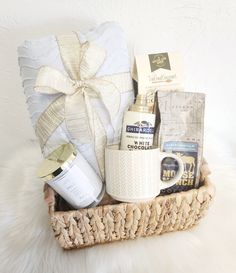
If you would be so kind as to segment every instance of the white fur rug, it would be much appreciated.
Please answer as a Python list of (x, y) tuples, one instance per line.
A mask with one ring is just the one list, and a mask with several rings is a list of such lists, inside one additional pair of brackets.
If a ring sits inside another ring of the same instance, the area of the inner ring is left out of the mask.
[(47, 209), (43, 201), (42, 183), (35, 178), (35, 168), (41, 159), (38, 147), (34, 142), (18, 149), (12, 157), (0, 164), (1, 177), (0, 184), (0, 273), (79, 273), (91, 272), (104, 273), (127, 273), (132, 272), (139, 273), (163, 273), (223, 273), (236, 273), (236, 267), (236, 169), (236, 161), (227, 153), (222, 153), (223, 147), (211, 141), (212, 151), (208, 151), (209, 155), (214, 152), (214, 156), (208, 159), (213, 172), (212, 181), (216, 183), (217, 191), (216, 198), (207, 216), (201, 221), (200, 225), (188, 231), (171, 233), (160, 236), (93, 247), (81, 250), (63, 251), (56, 242), (51, 231)]

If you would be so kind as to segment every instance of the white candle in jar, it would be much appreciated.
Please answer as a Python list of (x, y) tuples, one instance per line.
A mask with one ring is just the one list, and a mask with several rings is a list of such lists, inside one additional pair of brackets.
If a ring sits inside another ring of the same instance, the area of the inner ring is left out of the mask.
[(70, 143), (61, 146), (50, 154), (42, 163), (38, 170), (38, 176), (44, 180), (47, 183), (73, 207), (78, 209), (81, 208), (96, 206), (101, 200), (103, 196), (105, 191), (105, 187), (100, 178), (89, 164), (83, 157), (81, 154), (77, 153), (74, 146)]

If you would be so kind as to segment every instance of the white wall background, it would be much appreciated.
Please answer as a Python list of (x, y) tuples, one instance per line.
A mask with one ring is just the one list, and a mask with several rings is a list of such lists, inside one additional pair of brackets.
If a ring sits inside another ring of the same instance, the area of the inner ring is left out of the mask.
[(4, 152), (35, 138), (29, 119), (22, 88), (17, 61), (16, 48), (23, 40), (53, 34), (59, 34), (79, 29), (86, 30), (105, 21), (118, 21), (126, 32), (131, 55), (141, 52), (159, 52), (173, 50), (179, 50), (183, 55), (186, 73), (186, 90), (203, 92), (207, 93), (206, 116), (206, 141), (205, 149), (206, 153), (214, 151), (214, 146), (219, 144), (213, 140), (216, 135), (219, 140), (224, 142), (230, 153), (236, 152), (236, 141), (235, 137), (236, 127), (236, 34), (236, 0), (198, 0), (194, 1), (180, 0), (116, 0), (34, 0), (0, 0), (0, 152)]

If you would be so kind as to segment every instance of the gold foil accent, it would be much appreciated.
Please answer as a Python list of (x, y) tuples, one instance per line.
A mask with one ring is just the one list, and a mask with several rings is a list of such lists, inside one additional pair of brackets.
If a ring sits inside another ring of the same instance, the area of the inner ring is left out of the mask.
[(72, 143), (68, 143), (62, 145), (52, 152), (41, 164), (38, 169), (37, 174), (38, 177), (43, 179), (44, 181), (48, 181), (54, 178), (60, 174), (63, 171), (69, 168), (70, 164), (73, 162), (76, 157), (77, 153), (75, 148)]

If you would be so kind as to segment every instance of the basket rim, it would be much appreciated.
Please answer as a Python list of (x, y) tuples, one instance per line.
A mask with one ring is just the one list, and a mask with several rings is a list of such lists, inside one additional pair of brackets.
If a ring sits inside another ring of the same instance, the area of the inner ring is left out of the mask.
[(209, 176), (211, 173), (208, 166), (207, 162), (204, 160), (201, 167), (201, 176), (200, 181), (204, 184), (197, 189), (191, 189), (187, 191), (178, 192), (167, 195), (154, 197), (154, 199), (146, 202), (138, 202), (130, 203), (124, 202), (113, 204), (98, 205), (98, 206), (91, 208), (82, 208), (77, 210), (75, 209), (67, 211), (55, 211), (55, 202), (56, 204), (55, 195), (55, 191), (47, 184), (45, 184), (44, 191), (44, 195), (45, 195), (44, 199), (48, 206), (48, 209), (50, 216), (69, 215), (79, 211), (86, 211), (87, 213), (103, 208), (110, 208), (126, 206), (139, 205), (150, 203), (150, 204), (156, 200), (158, 199), (161, 203), (162, 200), (167, 200), (171, 198), (175, 198), (179, 197), (183, 198), (190, 194), (197, 194), (200, 192), (206, 192), (213, 197), (214, 197), (215, 193), (215, 188), (214, 184), (210, 180)]
[(200, 192), (206, 192), (212, 196), (212, 198), (215, 194), (215, 187), (213, 183), (211, 181), (209, 177), (206, 177), (203, 182), (203, 185), (197, 189), (193, 189), (186, 191), (178, 192), (167, 195), (162, 196), (158, 196), (151, 200), (146, 202), (134, 202), (132, 203), (124, 202), (113, 204), (99, 205), (95, 207), (91, 208), (87, 208), (75, 209), (67, 211), (55, 211), (55, 204), (50, 206), (49, 207), (49, 212), (50, 216), (70, 215), (76, 212), (81, 211), (86, 211), (87, 213), (103, 208), (110, 208), (117, 207), (115, 208), (126, 206), (131, 206), (136, 205), (140, 206), (143, 204), (152, 204), (155, 200), (159, 200), (160, 202), (164, 200), (167, 200), (171, 198), (175, 198), (178, 196), (182, 198), (190, 194), (192, 194)]

